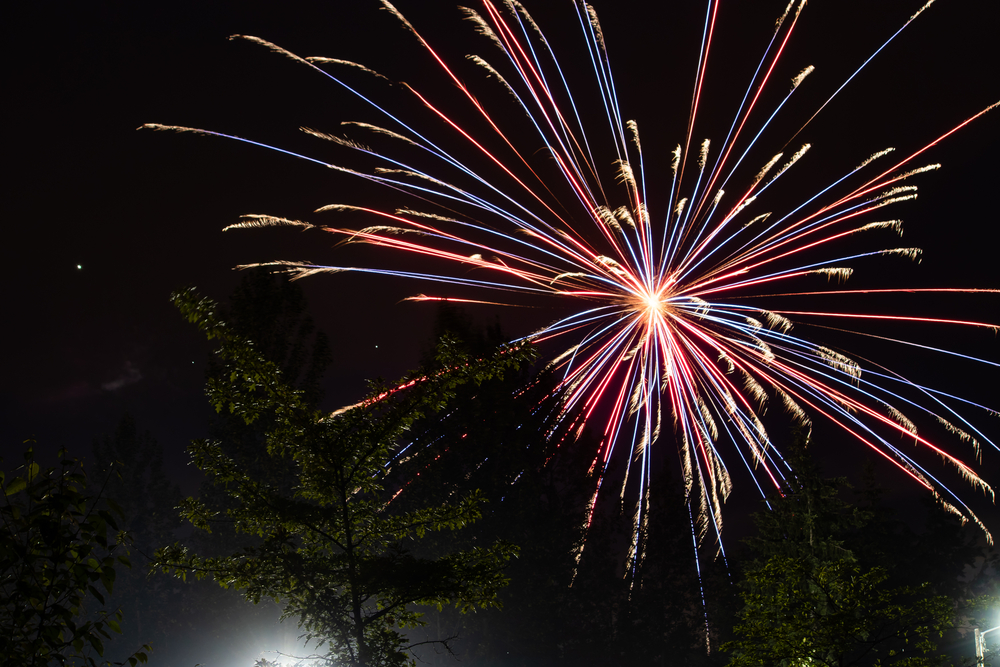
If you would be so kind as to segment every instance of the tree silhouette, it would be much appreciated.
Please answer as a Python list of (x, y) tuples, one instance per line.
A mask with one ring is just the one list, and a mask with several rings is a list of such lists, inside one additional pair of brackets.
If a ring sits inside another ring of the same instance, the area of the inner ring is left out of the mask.
[[(102, 496), (87, 492), (87, 478), (79, 461), (67, 457), (65, 449), (59, 452), (60, 468), (41, 469), (35, 461), (32, 446), (24, 453), (24, 464), (10, 477), (0, 471), (0, 488), (4, 501), (0, 509), (0, 652), (6, 665), (38, 666), (80, 660), (93, 667), (99, 663), (94, 654), (103, 657), (110, 632), (120, 633), (121, 611), (101, 611), (85, 620), (87, 602), (105, 604), (105, 594), (113, 593), (118, 566), (131, 566), (123, 548), (124, 534), (119, 531), (115, 515), (122, 516), (119, 507), (103, 508)], [(147, 646), (125, 658), (132, 667), (146, 659)]]
[(476, 361), (460, 355), (445, 340), (438, 349), (439, 373), (408, 378), (396, 386), (376, 386), (365, 401), (332, 417), (311, 408), (301, 393), (286, 384), (276, 364), (264, 358), (253, 343), (217, 318), (214, 304), (190, 290), (173, 297), (183, 315), (219, 344), (216, 353), (223, 371), (209, 379), (207, 393), (216, 410), (234, 413), (249, 423), (269, 414), (265, 448), (270, 458), (293, 465), (297, 479), (291, 491), (251, 474), (215, 442), (197, 441), (188, 448), (197, 466), (234, 501), (222, 516), (194, 498), (184, 502), (184, 516), (203, 531), (220, 522), (229, 524), (238, 532), (255, 536), (255, 543), (234, 554), (203, 558), (180, 544), (160, 550), (157, 560), (163, 569), (181, 575), (212, 576), (221, 586), (237, 588), (254, 603), (265, 597), (284, 602), (286, 617), (296, 617), (309, 638), (327, 647), (326, 658), (356, 667), (377, 667), (410, 663), (401, 629), (421, 624), (421, 615), (412, 605), (454, 605), (463, 610), (496, 605), (498, 590), (507, 583), (502, 570), (517, 549), (502, 541), (430, 557), (414, 553), (427, 532), (459, 529), (481, 517), (481, 496), (477, 492), (420, 508), (397, 509), (392, 501), (396, 491), (387, 472), (408, 430), (417, 420), (440, 409), (459, 391), (474, 391), (478, 385), (529, 360), (529, 351), (509, 347), (486, 359)]
[(848, 484), (843, 478), (825, 479), (806, 455), (804, 439), (792, 446), (788, 457), (795, 472), (781, 494), (769, 499), (770, 510), (754, 515), (759, 535), (747, 541), (757, 558), (748, 564), (741, 586), (744, 605), (734, 631), (738, 638), (723, 647), (734, 654), (731, 667), (758, 665), (826, 665), (830, 667), (861, 665), (891, 665), (918, 667), (939, 664), (935, 639), (952, 624), (953, 608), (946, 596), (933, 596), (926, 585), (894, 585), (885, 566), (863, 564), (848, 545), (859, 530), (872, 521), (873, 513), (849, 505), (839, 495)]

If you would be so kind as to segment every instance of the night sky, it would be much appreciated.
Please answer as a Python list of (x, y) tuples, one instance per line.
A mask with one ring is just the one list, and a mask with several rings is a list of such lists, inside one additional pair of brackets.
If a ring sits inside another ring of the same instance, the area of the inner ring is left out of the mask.
[[(22, 3), (4, 18), (4, 257), (5, 293), (0, 429), (5, 468), (15, 462), (23, 439), (33, 435), (45, 451), (64, 444), (75, 456), (88, 456), (92, 438), (111, 432), (126, 410), (164, 445), (172, 473), (185, 474), (184, 445), (204, 433), (209, 411), (202, 394), (207, 345), (167, 302), (171, 291), (191, 284), (221, 300), (240, 282), (236, 264), (279, 259), (356, 262), (324, 237), (283, 230), (220, 232), (246, 212), (326, 222), (310, 212), (328, 203), (372, 203), (380, 193), (313, 164), (216, 138), (136, 131), (144, 122), (185, 125), (229, 132), (325, 156), (328, 147), (297, 132), (301, 124), (336, 133), (343, 120), (378, 120), (312, 71), (251, 44), (226, 40), (233, 33), (259, 35), (297, 53), (357, 60), (395, 80), (410, 81), (460, 109), (461, 102), (409, 35), (373, 0), (265, 2), (187, 0), (158, 4), (102, 1)], [(996, 0), (938, 0), (798, 138), (815, 146), (802, 170), (827, 175), (889, 145), (909, 153), (1000, 98), (996, 36), (1000, 15)], [(925, 162), (942, 162), (943, 170), (919, 178), (920, 199), (892, 210), (907, 223), (902, 244), (924, 247), (921, 265), (892, 261), (868, 276), (873, 284), (999, 288), (997, 260), (1000, 111), (993, 111), (927, 154)], [(626, 118), (638, 119), (649, 171), (667, 177), (669, 149), (682, 138), (695, 62), (701, 10), (679, 9), (691, 2), (597, 2)], [(379, 277), (340, 274), (302, 281), (315, 316), (332, 340), (335, 361), (326, 385), (330, 408), (359, 398), (365, 377), (397, 377), (414, 366), (430, 335), (435, 307), (399, 301), (427, 288)], [(817, 68), (760, 161), (876, 47), (920, 5), (920, 0), (814, 0), (806, 10), (778, 78), (786, 80), (810, 63)], [(697, 137), (720, 135), (784, 1), (724, 8)], [(401, 0), (397, 7), (455, 62), (468, 52), (493, 53), (449, 1)], [(998, 408), (998, 368), (918, 360), (924, 379)], [(568, 0), (526, 3), (561, 53), (577, 54), (580, 43)], [(1000, 298), (987, 297), (909, 301), (922, 314), (1000, 322)], [(997, 337), (991, 332), (915, 329), (919, 336), (1000, 362)], [(470, 309), (482, 323), (498, 319), (513, 335), (545, 321), (483, 306)], [(1000, 455), (987, 451), (981, 469), (995, 485), (1000, 484)], [(988, 525), (1000, 532), (994, 506), (977, 505)], [(978, 421), (1000, 440), (1000, 419)], [(907, 355), (896, 352), (889, 361), (909, 371)], [(476, 69), (463, 65), (463, 77), (479, 76)], [(845, 460), (858, 454), (843, 445)]]

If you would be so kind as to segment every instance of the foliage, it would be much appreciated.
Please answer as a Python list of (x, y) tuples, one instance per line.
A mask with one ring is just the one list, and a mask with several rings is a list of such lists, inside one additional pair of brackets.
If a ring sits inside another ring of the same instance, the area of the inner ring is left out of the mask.
[[(125, 616), (122, 626), (125, 637), (141, 637), (163, 645), (157, 652), (157, 661), (175, 665), (214, 664), (242, 656), (247, 665), (253, 663), (252, 655), (272, 649), (277, 642), (292, 641), (298, 633), (293, 623), (277, 624), (282, 611), (274, 604), (254, 605), (235, 592), (224, 590), (209, 579), (184, 583), (160, 571), (150, 573), (137, 566), (116, 583), (115, 600), (122, 605)], [(216, 522), (211, 533), (194, 529), (180, 518), (176, 509), (183, 499), (181, 492), (162, 483), (174, 481), (160, 476), (161, 447), (126, 419), (94, 450), (100, 461), (120, 460), (123, 484), (111, 483), (108, 490), (126, 512), (126, 522), (143, 526), (145, 532), (136, 535), (133, 550), (134, 559), (181, 539), (201, 556), (221, 556), (255, 544), (254, 536), (237, 533), (228, 525)], [(326, 342), (309, 315), (304, 295), (298, 284), (262, 271), (244, 271), (241, 282), (218, 311), (229, 327), (254, 342), (256, 351), (280, 368), (283, 382), (305, 392), (303, 398), (312, 407), (321, 394), (321, 380), (330, 356)], [(274, 420), (265, 413), (249, 425), (238, 415), (225, 410), (209, 421), (208, 437), (220, 444), (224, 453), (249, 474), (289, 492), (296, 481), (294, 462), (273, 459), (266, 452), (265, 434)], [(235, 504), (224, 490), (203, 479), (195, 494), (212, 512), (223, 513)], [(228, 375), (228, 371), (206, 347), (207, 367), (205, 378)], [(146, 484), (150, 493), (132, 495)], [(126, 496), (120, 499), (116, 495), (120, 489)]]
[(272, 417), (266, 436), (267, 453), (277, 461), (292, 461), (298, 474), (292, 494), (248, 474), (216, 442), (196, 441), (189, 449), (197, 466), (235, 502), (221, 518), (197, 499), (186, 500), (182, 512), (196, 527), (209, 531), (219, 521), (229, 522), (239, 532), (258, 537), (254, 545), (221, 557), (201, 557), (180, 544), (161, 550), (156, 557), (162, 569), (181, 575), (212, 576), (221, 586), (237, 588), (254, 603), (266, 597), (285, 603), (285, 617), (296, 617), (310, 639), (329, 644), (328, 658), (343, 664), (369, 667), (409, 664), (401, 629), (420, 625), (422, 616), (411, 605), (455, 606), (464, 611), (497, 605), (506, 562), (518, 552), (512, 545), (500, 542), (435, 556), (414, 556), (413, 549), (429, 531), (456, 530), (480, 518), (481, 495), (474, 493), (443, 503), (401, 511), (393, 507), (389, 471), (400, 442), (415, 421), (440, 409), (461, 389), (467, 390), (529, 360), (528, 351), (509, 347), (487, 360), (473, 361), (461, 357), (444, 341), (437, 353), (443, 372), (408, 379), (403, 389), (376, 386), (366, 401), (331, 416), (309, 408), (301, 393), (286, 385), (276, 365), (262, 357), (253, 343), (219, 320), (213, 303), (191, 290), (174, 295), (174, 301), (186, 318), (219, 343), (217, 355), (227, 372), (209, 379), (207, 393), (216, 410), (237, 414), (250, 424), (264, 414)]
[(738, 638), (722, 648), (735, 654), (729, 665), (736, 667), (756, 665), (824, 665), (840, 667), (851, 665), (895, 665), (913, 667), (938, 664), (936, 640), (952, 623), (954, 612), (948, 597), (932, 595), (928, 585), (893, 585), (885, 566), (862, 564), (847, 545), (872, 519), (872, 513), (850, 506), (839, 497), (839, 490), (847, 486), (843, 479), (823, 479), (805, 455), (803, 445), (790, 454), (795, 474), (782, 495), (769, 499), (770, 511), (755, 515), (759, 535), (748, 541), (758, 558), (749, 564), (741, 584), (743, 605), (735, 632)]
[[(124, 533), (118, 531), (115, 514), (122, 514), (113, 504), (111, 510), (101, 508), (101, 497), (86, 493), (87, 480), (79, 460), (67, 458), (65, 450), (59, 451), (60, 467), (42, 470), (30, 446), (24, 454), (24, 463), (10, 478), (0, 471), (0, 481), (4, 502), (1, 508), (0, 558), (0, 652), (10, 664), (33, 666), (79, 660), (92, 667), (98, 664), (92, 653), (104, 656), (104, 641), (110, 638), (109, 632), (120, 633), (121, 611), (97, 613), (95, 618), (84, 621), (85, 603), (91, 596), (103, 605), (105, 598), (98, 585), (108, 594), (113, 591), (117, 564), (130, 566), (123, 548)], [(146, 662), (148, 645), (126, 658), (130, 666)]]
[(736, 632), (742, 637), (728, 646), (740, 651), (730, 665), (828, 665), (832, 666), (886, 664), (913, 666), (937, 664), (930, 654), (937, 648), (934, 638), (950, 625), (952, 606), (943, 596), (921, 598), (922, 592), (908, 587), (887, 588), (883, 585), (887, 577), (886, 570), (877, 567), (864, 571), (846, 559), (825, 561), (783, 556), (773, 556), (747, 574), (743, 593), (744, 609)]
[[(219, 317), (229, 329), (245, 339), (253, 341), (255, 352), (279, 369), (283, 383), (300, 392), (299, 397), (305, 407), (317, 408), (322, 395), (321, 380), (332, 359), (326, 335), (316, 329), (301, 288), (284, 277), (274, 275), (261, 268), (248, 272), (229, 298), (230, 308), (219, 310)], [(264, 409), (249, 424), (239, 412), (221, 410), (209, 424), (209, 435), (238, 466), (252, 476), (288, 493), (296, 483), (297, 470), (293, 460), (272, 458), (267, 452), (266, 434), (273, 427), (276, 417)], [(252, 536), (238, 534), (227, 526), (220, 525), (211, 533), (199, 532), (193, 543), (202, 553), (215, 555), (231, 551), (234, 547), (252, 544)], [(206, 481), (199, 491), (199, 497), (212, 511), (223, 512), (232, 507), (234, 502), (224, 490)], [(211, 382), (224, 381), (229, 372), (224, 362), (210, 354), (205, 378)]]
[[(272, 648), (280, 610), (272, 605), (257, 606), (207, 580), (185, 584), (173, 577), (148, 567), (156, 550), (177, 540), (181, 534), (186, 539), (195, 531), (179, 517), (177, 509), (184, 497), (164, 465), (164, 449), (149, 432), (141, 429), (127, 413), (112, 432), (94, 441), (87, 470), (91, 477), (105, 479), (102, 495), (118, 504), (125, 515), (116, 519), (119, 526), (128, 532), (132, 569), (118, 569), (113, 595), (106, 596), (108, 606), (121, 608), (121, 633), (106, 649), (104, 657), (112, 662), (125, 660), (131, 648), (141, 643), (150, 643), (157, 648), (155, 658), (156, 664), (188, 666), (198, 663), (212, 665), (229, 655), (235, 661), (239, 655), (249, 665), (257, 652)], [(294, 636), (296, 628), (290, 627), (287, 634)], [(211, 537), (230, 537), (216, 534)]]

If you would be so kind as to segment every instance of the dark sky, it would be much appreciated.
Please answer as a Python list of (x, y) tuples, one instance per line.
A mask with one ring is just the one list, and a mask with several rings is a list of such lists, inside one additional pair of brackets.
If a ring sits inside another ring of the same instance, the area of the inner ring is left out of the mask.
[[(226, 41), (231, 33), (257, 34), (301, 54), (351, 59), (459, 103), (427, 58), (375, 0), (115, 2), (38, 2), (20, 5), (4, 18), (4, 223), (3, 264), (6, 284), (0, 434), (7, 466), (24, 438), (35, 435), (44, 449), (66, 444), (75, 455), (88, 455), (91, 438), (110, 432), (125, 410), (162, 443), (175, 470), (181, 470), (185, 442), (204, 433), (207, 410), (201, 391), (207, 347), (166, 301), (171, 290), (192, 284), (221, 300), (238, 284), (237, 264), (274, 259), (350, 262), (323, 237), (271, 231), (220, 233), (245, 212), (313, 219), (313, 208), (373, 195), (356, 182), (301, 161), (215, 138), (135, 131), (144, 122), (198, 126), (325, 154), (326, 146), (298, 134), (300, 124), (337, 132), (341, 121), (375, 119), (311, 71), (248, 43)], [(995, 35), (1000, 19), (995, 0), (937, 1), (829, 107), (799, 139), (814, 142), (811, 169), (853, 164), (886, 145), (913, 151), (1000, 97)], [(994, 111), (928, 154), (926, 162), (943, 162), (942, 171), (920, 179), (920, 200), (895, 213), (907, 221), (905, 243), (926, 250), (919, 268), (895, 263), (880, 277), (896, 285), (998, 287), (996, 249), (1000, 111)], [(647, 155), (663, 154), (682, 137), (700, 29), (700, 11), (680, 10), (681, 2), (598, 2), (626, 117), (638, 119)], [(364, 377), (396, 377), (414, 365), (430, 333), (434, 307), (398, 302), (425, 288), (380, 277), (320, 276), (303, 282), (314, 312), (334, 344), (335, 361), (327, 386), (331, 406), (358, 398)], [(777, 142), (919, 6), (920, 1), (813, 0), (783, 64), (782, 81), (810, 63), (818, 69), (773, 140)], [(717, 136), (784, 1), (724, 4), (698, 136)], [(491, 48), (473, 36), (450, 1), (400, 0), (398, 7), (452, 59)], [(945, 363), (925, 369), (930, 378), (997, 408), (998, 368)], [(579, 43), (568, 0), (527, 3), (558, 48), (575, 55)], [(1000, 322), (997, 297), (922, 300), (919, 312)], [(999, 361), (997, 339), (993, 333), (960, 331), (943, 338), (949, 346)], [(520, 333), (527, 321), (481, 306), (472, 314), (486, 323), (499, 316), (507, 330)], [(1000, 457), (989, 451), (981, 464), (994, 484), (1000, 484)], [(648, 158), (650, 171), (666, 175), (668, 159)], [(991, 419), (983, 427), (1000, 440), (1000, 420)], [(995, 508), (984, 509), (998, 531)]]

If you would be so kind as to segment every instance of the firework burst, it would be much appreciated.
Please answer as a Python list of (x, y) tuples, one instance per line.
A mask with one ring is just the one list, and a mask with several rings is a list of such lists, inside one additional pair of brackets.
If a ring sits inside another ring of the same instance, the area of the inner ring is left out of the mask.
[[(286, 153), (405, 194), (413, 206), (394, 210), (337, 203), (317, 211), (367, 220), (366, 227), (335, 227), (265, 215), (249, 215), (227, 229), (281, 226), (322, 229), (347, 244), (361, 243), (424, 258), (426, 270), (277, 261), (265, 264), (299, 278), (320, 273), (367, 272), (424, 282), (445, 291), (411, 297), (415, 301), (452, 301), (506, 305), (543, 301), (562, 315), (526, 338), (559, 352), (550, 362), (560, 378), (563, 417), (598, 429), (603, 437), (594, 461), (597, 499), (616, 451), (627, 468), (618, 493), (634, 499), (630, 563), (640, 557), (653, 457), (678, 457), (696, 533), (721, 545), (722, 507), (731, 490), (733, 457), (762, 492), (782, 486), (787, 470), (761, 419), (766, 402), (778, 402), (801, 425), (825, 419), (938, 497), (946, 508), (986, 529), (958, 494), (901, 446), (904, 441), (936, 455), (989, 497), (994, 492), (972, 467), (939, 442), (947, 436), (966, 442), (973, 455), (996, 444), (965, 414), (992, 409), (909, 380), (904, 374), (798, 336), (795, 321), (858, 330), (876, 321), (996, 328), (996, 323), (826, 309), (831, 297), (915, 291), (839, 288), (859, 259), (881, 256), (918, 260), (919, 248), (867, 246), (846, 239), (882, 230), (901, 232), (901, 220), (890, 217), (892, 205), (915, 197), (914, 177), (937, 168), (920, 162), (923, 152), (996, 106), (982, 110), (916, 152), (898, 158), (891, 149), (876, 152), (810, 195), (784, 191), (781, 206), (764, 193), (781, 187), (810, 149), (809, 143), (794, 144), (798, 126), (786, 133), (786, 148), (768, 153), (760, 139), (813, 70), (807, 67), (792, 77), (787, 94), (765, 107), (766, 93), (789, 82), (775, 74), (806, 2), (793, 0), (780, 16), (728, 130), (715, 142), (694, 136), (721, 3), (708, 1), (687, 124), (671, 157), (648, 160), (670, 171), (652, 178), (647, 172), (638, 126), (622, 114), (604, 34), (593, 9), (579, 1), (566, 6), (582, 37), (573, 70), (585, 63), (590, 87), (580, 90), (578, 71), (565, 70), (542, 30), (518, 2), (483, 0), (480, 10), (461, 10), (490, 46), (492, 57), (468, 57), (505, 99), (499, 107), (486, 103), (403, 15), (385, 0), (383, 4), (467, 105), (457, 117), (415, 86), (400, 84), (434, 121), (418, 121), (377, 102), (368, 87), (392, 85), (386, 77), (356, 63), (319, 57), (304, 58), (256, 37), (241, 36), (305, 66), (371, 107), (372, 121), (346, 123), (350, 137), (303, 127), (303, 131), (356, 154), (374, 169), (344, 166), (230, 135), (178, 126), (143, 126), (222, 136)], [(915, 425), (930, 417), (949, 433), (926, 434)], [(995, 288), (950, 291), (996, 294)], [(791, 309), (785, 303), (809, 303), (806, 309)], [(903, 346), (917, 343), (877, 336)], [(928, 9), (928, 2), (902, 28)], [(997, 363), (971, 358), (994, 369)]]

